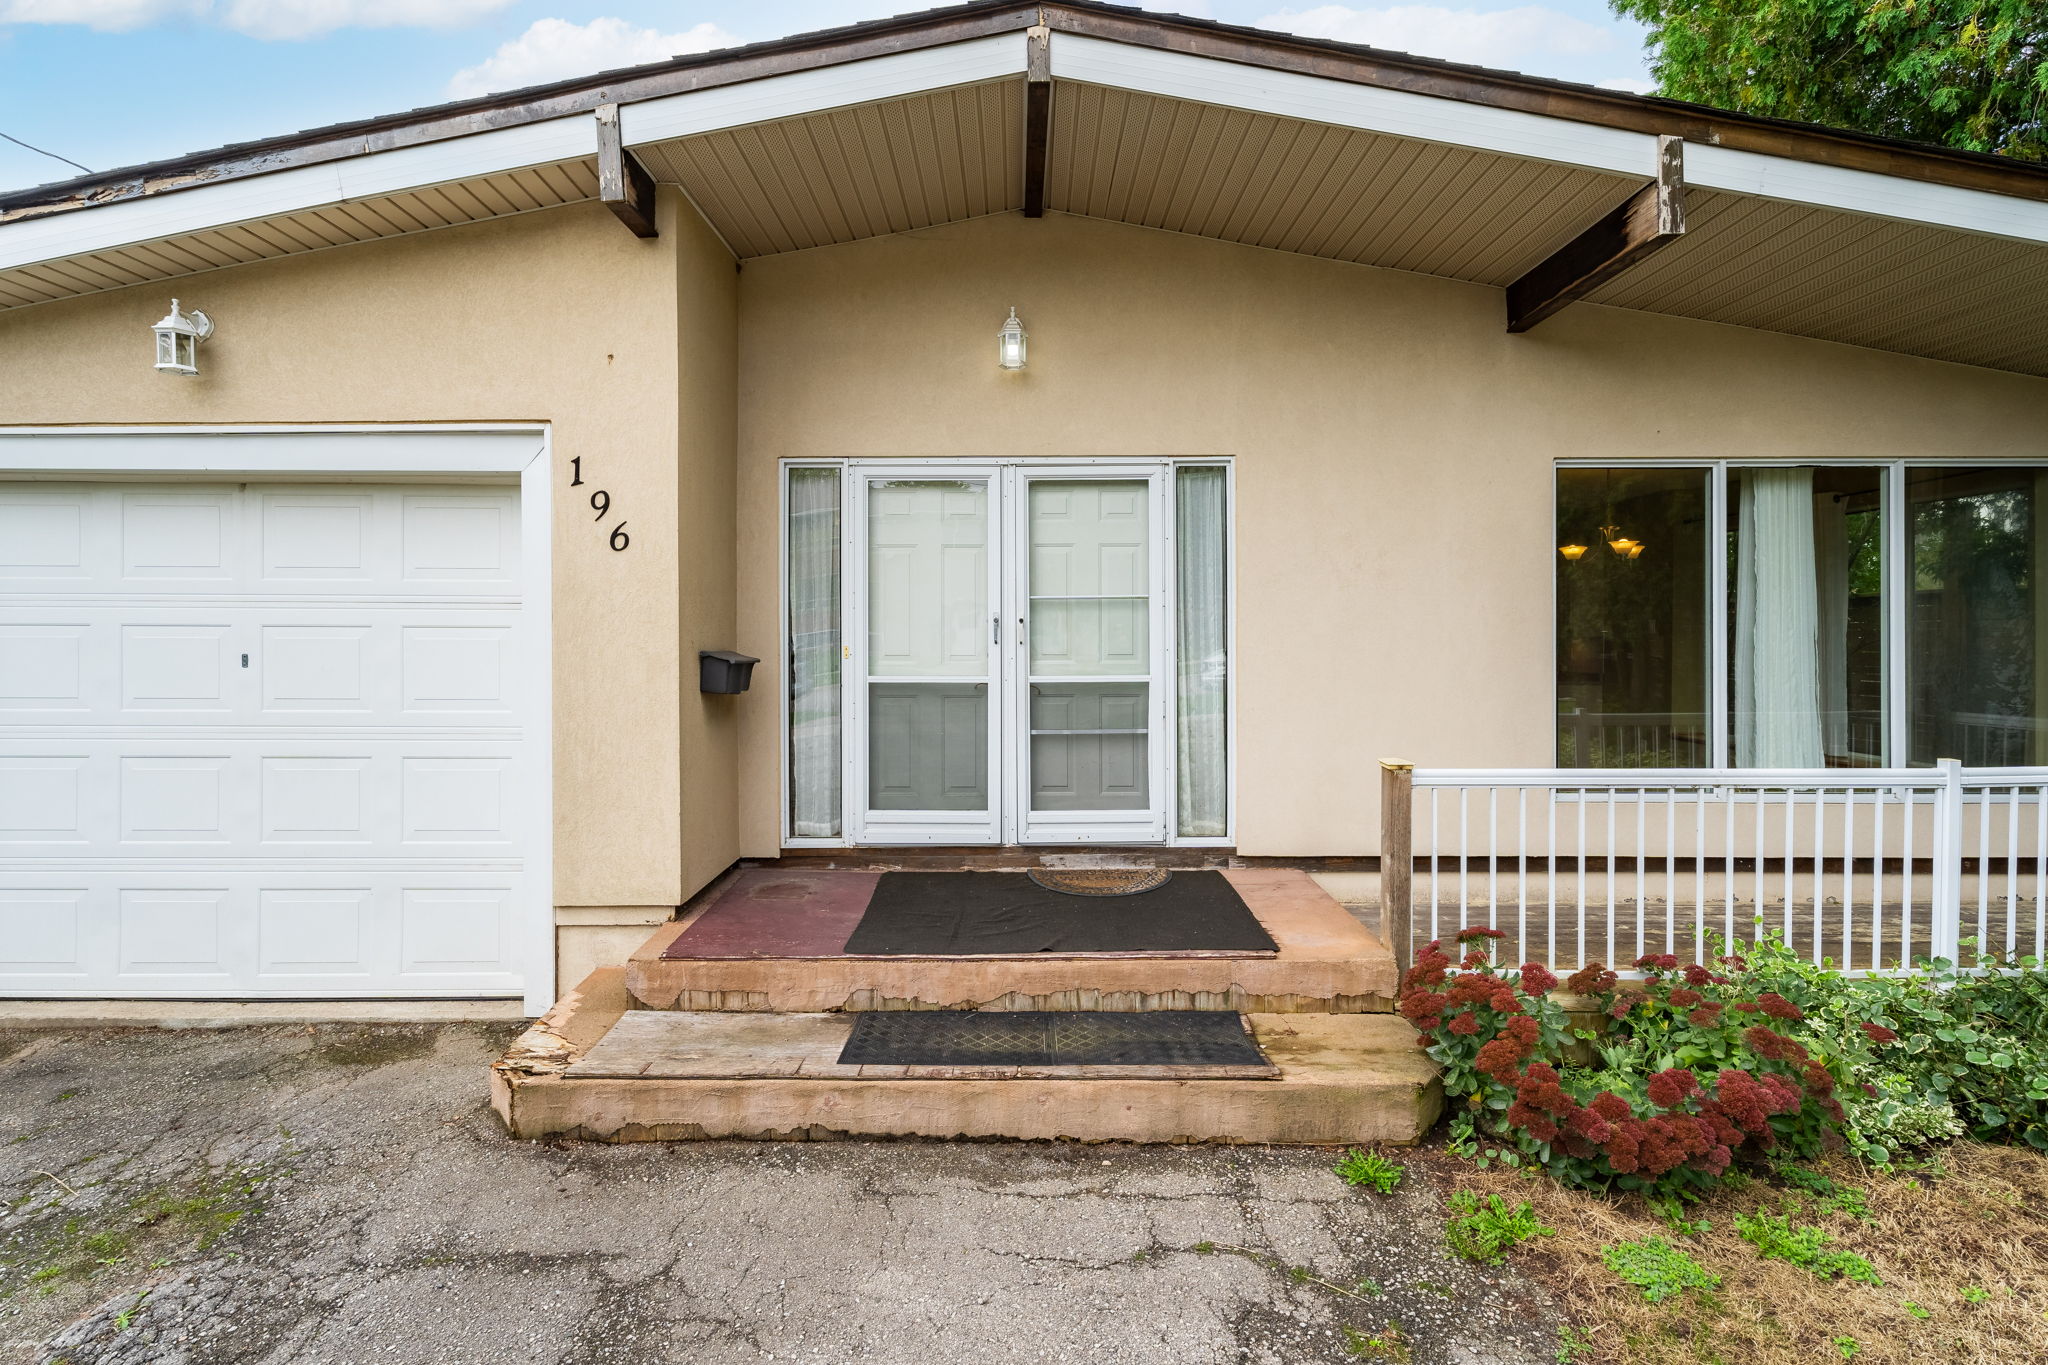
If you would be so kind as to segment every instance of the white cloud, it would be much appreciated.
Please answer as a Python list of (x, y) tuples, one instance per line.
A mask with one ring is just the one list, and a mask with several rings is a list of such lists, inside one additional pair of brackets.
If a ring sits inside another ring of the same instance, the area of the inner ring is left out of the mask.
[(483, 63), (457, 71), (448, 84), (450, 96), (465, 97), (507, 90), (611, 69), (661, 61), (671, 57), (739, 44), (740, 38), (707, 21), (682, 32), (664, 34), (653, 28), (641, 28), (619, 18), (600, 17), (580, 25), (556, 18), (539, 19), (517, 38), (503, 44)]
[(210, 0), (0, 0), (0, 23), (77, 24), (103, 31), (125, 31), (175, 17), (194, 17), (205, 14)]
[(1440, 6), (1415, 4), (1372, 9), (1327, 4), (1303, 11), (1282, 11), (1258, 20), (1258, 25), (1310, 37), (1326, 38), (1480, 65), (1525, 70), (1541, 64), (1542, 57), (1595, 55), (1612, 51), (1618, 43), (1615, 31), (1537, 4), (1497, 10), (1452, 9)]
[(228, 0), (218, 11), (219, 21), (231, 29), (261, 39), (301, 39), (343, 28), (425, 27), (454, 27), (473, 22), (508, 6), (513, 0)]
[(1617, 78), (1598, 82), (1599, 88), (1641, 95), (1653, 94), (1657, 88), (1656, 81), (1637, 78)]
[(506, 7), (514, 0), (218, 0), (47, 0), (0, 0), (0, 23), (78, 24), (104, 31), (124, 31), (174, 19), (206, 20), (259, 39), (302, 39), (349, 27), (449, 27), (471, 22)]

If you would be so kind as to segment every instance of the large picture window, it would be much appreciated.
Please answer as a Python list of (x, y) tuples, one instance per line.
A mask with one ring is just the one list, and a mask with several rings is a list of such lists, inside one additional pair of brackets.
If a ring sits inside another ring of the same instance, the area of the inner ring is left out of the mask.
[(1841, 768), (1928, 764), (1952, 756), (1976, 767), (2048, 762), (2048, 670), (2036, 669), (2048, 631), (2048, 595), (2035, 590), (2048, 563), (2036, 516), (2037, 495), (2048, 491), (2048, 469), (1899, 462), (1870, 465), (1730, 462), (1695, 466), (1565, 466), (1558, 469), (1556, 502), (1557, 760), (1559, 766)]

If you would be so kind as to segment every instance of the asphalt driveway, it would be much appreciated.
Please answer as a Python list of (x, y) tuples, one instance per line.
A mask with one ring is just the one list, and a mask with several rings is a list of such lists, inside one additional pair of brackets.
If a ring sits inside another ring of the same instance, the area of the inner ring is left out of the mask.
[(1441, 1251), (1441, 1191), (1420, 1172), (1392, 1199), (1347, 1190), (1319, 1151), (924, 1142), (645, 1145), (533, 1144), (508, 1140), (485, 1104), (485, 1069), (517, 1026), (443, 1024), (0, 1034), (0, 1360), (75, 1365), (300, 1365), (660, 1362), (861, 1361), (897, 1365), (1021, 1365), (1025, 1362), (1302, 1365), (1367, 1359), (1374, 1339), (1395, 1359), (1475, 1365), (1551, 1361), (1558, 1319), (1540, 1290), (1507, 1274), (1455, 1263)]

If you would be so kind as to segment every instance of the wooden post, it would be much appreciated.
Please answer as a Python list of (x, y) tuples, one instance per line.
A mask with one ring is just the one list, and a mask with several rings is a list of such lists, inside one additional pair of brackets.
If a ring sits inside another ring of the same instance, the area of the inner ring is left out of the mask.
[(1382, 822), (1380, 859), (1381, 935), (1393, 955), (1398, 970), (1404, 973), (1412, 963), (1412, 817), (1413, 763), (1397, 759), (1382, 759)]
[(637, 237), (650, 238), (657, 236), (654, 182), (642, 165), (622, 143), (618, 104), (600, 105), (595, 112), (597, 134), (600, 199)]
[(1682, 139), (1665, 134), (1658, 139), (1658, 178), (1507, 287), (1506, 295), (1509, 333), (1524, 333), (1566, 305), (1589, 294), (1642, 259), (1679, 238), (1686, 230)]
[(1022, 207), (1023, 217), (1040, 218), (1044, 216), (1051, 115), (1052, 79), (1049, 55), (1049, 27), (1040, 24), (1027, 29), (1027, 70)]

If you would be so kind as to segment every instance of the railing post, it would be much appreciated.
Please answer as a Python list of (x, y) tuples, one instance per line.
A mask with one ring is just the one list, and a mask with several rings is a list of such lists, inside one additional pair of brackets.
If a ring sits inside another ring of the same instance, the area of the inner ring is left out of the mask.
[(1938, 760), (1936, 766), (1944, 778), (1944, 785), (1936, 790), (1936, 815), (1933, 860), (1932, 910), (1930, 927), (1931, 956), (1945, 959), (1960, 968), (1960, 921), (1961, 915), (1964, 790), (1961, 761), (1953, 758)]
[(1412, 962), (1412, 881), (1413, 859), (1412, 820), (1413, 763), (1397, 759), (1382, 759), (1382, 805), (1380, 863), (1381, 911), (1381, 936), (1393, 955), (1398, 970), (1404, 974)]

